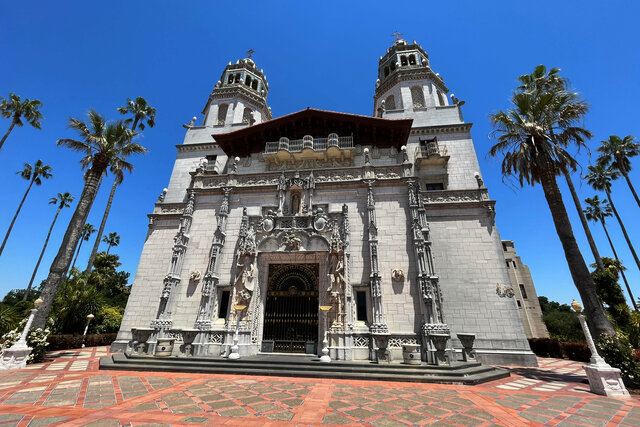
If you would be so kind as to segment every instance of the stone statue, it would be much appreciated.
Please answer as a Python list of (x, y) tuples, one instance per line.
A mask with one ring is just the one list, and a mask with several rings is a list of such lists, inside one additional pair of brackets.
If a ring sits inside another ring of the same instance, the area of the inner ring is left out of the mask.
[(286, 249), (289, 250), (299, 250), (301, 246), (301, 241), (293, 232), (289, 231), (287, 232), (286, 232), (283, 238), (283, 243)]

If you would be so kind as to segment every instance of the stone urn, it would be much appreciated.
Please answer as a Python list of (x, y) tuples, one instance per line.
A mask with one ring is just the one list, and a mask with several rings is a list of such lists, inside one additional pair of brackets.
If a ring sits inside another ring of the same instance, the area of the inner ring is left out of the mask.
[(417, 344), (402, 344), (403, 358), (403, 363), (410, 365), (421, 365), (421, 345)]
[(429, 334), (429, 337), (433, 345), (436, 349), (435, 353), (436, 363), (439, 366), (450, 366), (450, 362), (446, 352), (447, 343), (450, 337), (450, 334), (437, 334)]
[(157, 344), (155, 350), (155, 357), (170, 357), (172, 353), (175, 339), (173, 338), (157, 338)]
[(374, 337), (376, 358), (377, 363), (391, 363), (391, 355), (388, 349), (388, 345), (390, 334), (386, 333), (375, 333), (371, 335)]
[(463, 347), (462, 353), (464, 362), (476, 362), (477, 360), (476, 354), (473, 349), (473, 345), (475, 340), (475, 334), (469, 333), (457, 333), (456, 336), (460, 341)]

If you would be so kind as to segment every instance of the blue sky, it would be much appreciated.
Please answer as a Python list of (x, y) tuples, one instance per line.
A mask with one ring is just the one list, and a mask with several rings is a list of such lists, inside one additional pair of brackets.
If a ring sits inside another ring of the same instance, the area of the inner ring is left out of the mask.
[[(44, 129), (15, 128), (0, 153), (0, 179), (4, 193), (0, 217), (0, 234), (4, 233), (28, 183), (14, 172), (40, 158), (54, 168), (54, 177), (31, 191), (0, 261), (0, 295), (27, 284), (56, 208), (47, 204), (49, 197), (66, 190), (78, 197), (83, 184), (78, 155), (55, 145), (56, 139), (75, 136), (66, 126), (68, 117), (84, 118), (91, 107), (114, 119), (120, 117), (116, 110), (129, 97), (144, 96), (158, 111), (156, 128), (145, 130), (139, 141), (150, 149), (150, 154), (133, 160), (137, 170), (119, 187), (105, 232), (117, 231), (122, 243), (113, 251), (121, 256), (124, 269), (134, 274), (147, 230), (147, 217), (159, 193), (168, 183), (176, 151), (184, 136), (182, 124), (199, 115), (226, 63), (245, 57), (247, 49), (255, 49), (254, 59), (265, 72), (270, 85), (269, 102), (275, 118), (308, 107), (371, 115), (378, 59), (392, 43), (396, 29), (420, 43), (429, 54), (432, 68), (443, 76), (450, 90), (467, 103), (463, 108), (465, 120), (474, 123), (472, 134), (486, 185), (497, 204), (497, 225), (502, 238), (514, 240), (518, 252), (530, 268), (539, 294), (565, 303), (577, 296), (540, 186), (521, 189), (502, 182), (498, 161), (485, 157), (490, 146), (488, 113), (506, 108), (518, 75), (529, 72), (539, 63), (559, 67), (592, 106), (584, 125), (595, 134), (590, 144), (592, 151), (611, 134), (640, 134), (637, 123), (640, 67), (636, 22), (640, 9), (636, 2), (555, 1), (519, 2), (508, 1), (406, 2), (304, 2), (122, 1), (100, 2), (39, 0), (28, 2), (3, 2), (0, 6), (0, 97), (12, 92), (43, 101)], [(639, 209), (623, 181), (614, 183), (614, 198), (632, 239), (640, 246)], [(636, 295), (640, 296), (640, 276), (614, 219), (609, 220), (610, 229)], [(35, 283), (45, 278), (72, 212), (69, 208), (61, 214)], [(576, 236), (588, 263), (594, 262), (565, 185), (560, 181)], [(107, 178), (88, 221), (99, 224), (111, 183)], [(602, 255), (611, 255), (601, 227), (592, 226)], [(596, 194), (575, 175), (574, 180), (581, 198)], [(640, 187), (640, 159), (636, 159), (631, 179)], [(85, 244), (78, 264), (85, 264), (91, 244)], [(585, 150), (578, 156), (585, 171), (590, 160)], [(0, 132), (4, 133), (10, 120), (0, 119)]]

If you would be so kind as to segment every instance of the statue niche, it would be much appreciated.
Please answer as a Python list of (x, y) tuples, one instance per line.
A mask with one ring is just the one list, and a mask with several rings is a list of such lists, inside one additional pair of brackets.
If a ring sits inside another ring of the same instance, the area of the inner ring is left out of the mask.
[(331, 327), (333, 329), (342, 329), (344, 323), (343, 320), (345, 314), (343, 309), (344, 305), (344, 294), (346, 281), (345, 278), (345, 258), (343, 241), (341, 237), (340, 227), (334, 222), (330, 243), (329, 262), (329, 271), (328, 275), (329, 281), (329, 286), (327, 290), (331, 302), (336, 308), (333, 321)]
[(238, 249), (238, 255), (236, 267), (236, 273), (234, 285), (236, 289), (235, 296), (236, 294), (235, 302), (238, 304), (249, 305), (255, 287), (256, 265), (256, 256), (257, 252), (256, 239), (256, 234), (252, 225), (246, 232), (246, 234), (243, 238)]

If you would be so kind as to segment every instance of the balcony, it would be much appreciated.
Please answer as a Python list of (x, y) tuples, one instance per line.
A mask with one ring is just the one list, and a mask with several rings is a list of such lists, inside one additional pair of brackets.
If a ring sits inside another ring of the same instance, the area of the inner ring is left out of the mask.
[(421, 141), (419, 147), (416, 148), (415, 155), (415, 162), (418, 167), (429, 166), (435, 166), (446, 167), (447, 164), (450, 157), (448, 153), (446, 145), (438, 143), (437, 139), (433, 139), (428, 141)]
[(268, 163), (278, 165), (285, 163), (295, 163), (309, 160), (324, 161), (338, 161), (343, 162), (352, 159), (354, 148), (353, 136), (343, 136), (341, 137), (336, 134), (331, 134), (326, 138), (315, 138), (309, 135), (304, 136), (302, 139), (290, 140), (283, 136), (279, 141), (267, 142), (265, 147), (264, 156)]

